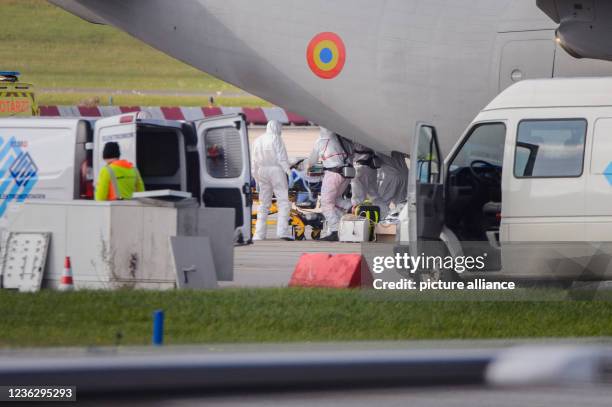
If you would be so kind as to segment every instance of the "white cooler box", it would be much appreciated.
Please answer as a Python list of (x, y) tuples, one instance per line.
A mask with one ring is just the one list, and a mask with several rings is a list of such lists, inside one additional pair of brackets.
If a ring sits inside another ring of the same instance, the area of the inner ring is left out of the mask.
[(339, 225), (338, 235), (341, 242), (368, 242), (370, 234), (370, 221), (365, 218), (352, 215), (345, 215), (342, 219)]

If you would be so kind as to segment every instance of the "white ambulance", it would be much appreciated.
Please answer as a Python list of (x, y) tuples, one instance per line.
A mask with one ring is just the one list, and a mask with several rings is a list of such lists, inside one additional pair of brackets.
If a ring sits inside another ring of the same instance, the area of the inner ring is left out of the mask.
[(137, 112), (91, 121), (83, 119), (23, 118), (0, 119), (0, 217), (4, 216), (12, 203), (30, 200), (46, 200), (67, 201), (75, 199), (92, 199), (96, 177), (103, 165), (102, 152), (105, 143), (112, 141), (120, 143), (122, 158), (135, 163), (143, 177), (146, 190), (175, 190), (191, 193), (204, 207), (226, 207), (235, 208), (236, 241), (240, 243), (251, 241), (250, 157), (247, 126), (243, 115), (231, 115), (190, 122), (141, 119)]
[(411, 252), (418, 253), (429, 242), (443, 242), (444, 251), (453, 256), (482, 255), (488, 257), (487, 267), (481, 274), (543, 279), (609, 279), (612, 275), (612, 78), (532, 80), (520, 82), (504, 91), (482, 110), (456, 144), (444, 161), (440, 157), (435, 126), (423, 123), (418, 123), (412, 151), (417, 153), (411, 162), (408, 204), (403, 216), (401, 240), (408, 244)]

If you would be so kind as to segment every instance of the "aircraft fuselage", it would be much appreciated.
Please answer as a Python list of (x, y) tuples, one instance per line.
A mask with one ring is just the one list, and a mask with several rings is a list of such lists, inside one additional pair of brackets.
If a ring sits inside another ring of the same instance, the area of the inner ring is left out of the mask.
[[(514, 80), (555, 76), (555, 58), (562, 52), (554, 42), (555, 23), (537, 8), (534, 0), (513, 0), (462, 1), (454, 0), (389, 0), (385, 1), (351, 0), (326, 1), (322, 0), (260, 0), (247, 2), (240, 0), (103, 0), (53, 1), (68, 10), (76, 5), (159, 50), (247, 91), (304, 116), (347, 137), (382, 152), (397, 151), (409, 153), (415, 125), (418, 121), (430, 122), (438, 126), (443, 152), (448, 151), (477, 112)], [(336, 37), (316, 37), (322, 33), (330, 33)], [(591, 74), (591, 69), (582, 67), (583, 73)], [(611, 65), (602, 68), (612, 73)]]

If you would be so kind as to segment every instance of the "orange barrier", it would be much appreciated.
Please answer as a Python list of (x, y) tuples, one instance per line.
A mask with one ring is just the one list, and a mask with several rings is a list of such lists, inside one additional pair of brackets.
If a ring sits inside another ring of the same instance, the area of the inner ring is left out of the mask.
[(354, 288), (371, 284), (372, 278), (367, 263), (361, 254), (341, 254), (333, 255), (325, 253), (302, 254), (299, 260), (289, 283), (289, 287), (315, 287), (338, 288)]

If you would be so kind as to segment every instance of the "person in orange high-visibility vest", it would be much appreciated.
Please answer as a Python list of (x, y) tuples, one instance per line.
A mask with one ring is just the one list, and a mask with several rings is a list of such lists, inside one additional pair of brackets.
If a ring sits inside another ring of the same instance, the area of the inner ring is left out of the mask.
[(144, 183), (138, 170), (130, 161), (120, 159), (120, 148), (118, 143), (114, 142), (109, 142), (105, 144), (103, 152), (103, 158), (106, 164), (100, 171), (95, 191), (95, 201), (128, 200), (132, 198), (134, 192), (140, 192), (144, 191)]

